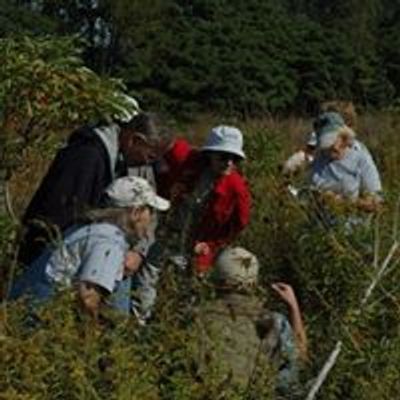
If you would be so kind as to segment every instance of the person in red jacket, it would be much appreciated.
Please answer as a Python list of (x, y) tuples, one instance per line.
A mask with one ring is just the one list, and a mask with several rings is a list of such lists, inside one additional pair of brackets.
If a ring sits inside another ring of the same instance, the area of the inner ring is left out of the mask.
[(170, 147), (156, 164), (156, 180), (158, 193), (167, 198), (171, 198), (171, 191), (175, 184), (175, 183), (179, 181), (183, 167), (187, 163), (189, 158), (193, 157), (194, 150), (191, 144), (184, 138), (177, 137), (172, 142)]
[(238, 166), (241, 160), (246, 159), (243, 150), (243, 136), (239, 129), (229, 126), (217, 126), (211, 130), (205, 144), (200, 150), (192, 149), (180, 166), (180, 175), (171, 190), (171, 199), (176, 208), (176, 213), (172, 220), (175, 228), (179, 230), (179, 250), (181, 254), (193, 256), (193, 265), (196, 273), (202, 275), (210, 269), (218, 252), (233, 241), (241, 230), (249, 223), (251, 198), (247, 183), (239, 171)]

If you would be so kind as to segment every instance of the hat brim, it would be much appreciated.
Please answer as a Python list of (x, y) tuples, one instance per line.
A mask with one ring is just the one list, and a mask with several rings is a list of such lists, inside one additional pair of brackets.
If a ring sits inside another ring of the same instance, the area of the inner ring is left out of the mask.
[(313, 131), (308, 135), (306, 144), (307, 146), (316, 147), (318, 143), (317, 139), (317, 135), (315, 131)]
[(232, 149), (225, 146), (205, 146), (200, 149), (202, 151), (210, 151), (219, 152), (230, 153), (238, 156), (243, 159), (246, 159), (246, 156), (243, 151), (240, 151), (236, 149)]
[(149, 206), (157, 210), (161, 211), (165, 211), (169, 209), (170, 207), (170, 201), (167, 200), (159, 196), (155, 196), (153, 200), (148, 203)]
[(333, 146), (336, 141), (338, 137), (338, 132), (336, 131), (332, 131), (323, 134), (320, 136), (319, 141), (318, 147), (322, 149), (327, 149)]

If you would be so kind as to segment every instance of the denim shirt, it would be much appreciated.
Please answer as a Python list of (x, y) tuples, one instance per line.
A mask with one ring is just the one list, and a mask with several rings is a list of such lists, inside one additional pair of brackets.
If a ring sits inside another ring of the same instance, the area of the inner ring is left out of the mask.
[(95, 284), (110, 293), (116, 289), (123, 276), (123, 264), (124, 256), (129, 247), (123, 231), (115, 225), (104, 223), (96, 223), (76, 228), (71, 228), (59, 246), (54, 249), (48, 249), (26, 269), (22, 275), (14, 284), (9, 297), (13, 299), (27, 295), (36, 299), (44, 301), (48, 300), (54, 295), (56, 288), (68, 288), (78, 281), (85, 281)]
[(371, 155), (366, 147), (358, 141), (354, 141), (352, 145), (347, 150), (344, 157), (339, 160), (332, 160), (326, 154), (321, 152), (316, 158), (312, 165), (311, 172), (311, 184), (317, 189), (325, 191), (331, 191), (341, 195), (346, 198), (355, 199), (364, 194), (379, 194), (382, 190), (381, 182), (379, 173)]

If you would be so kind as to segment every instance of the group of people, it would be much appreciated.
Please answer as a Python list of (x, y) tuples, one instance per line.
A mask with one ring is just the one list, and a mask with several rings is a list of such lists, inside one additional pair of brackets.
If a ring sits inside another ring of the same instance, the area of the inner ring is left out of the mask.
[[(141, 193), (132, 189), (145, 183), (155, 192), (161, 193), (174, 205), (166, 218), (153, 212), (142, 235), (137, 235), (130, 249), (135, 251), (137, 261), (142, 267), (132, 283), (141, 295), (130, 304), (123, 302), (118, 304), (127, 312), (131, 311), (144, 318), (155, 302), (157, 275), (166, 256), (182, 265), (193, 264), (195, 275), (202, 276), (210, 269), (219, 250), (231, 242), (249, 222), (250, 208), (250, 193), (246, 182), (239, 170), (239, 163), (244, 158), (242, 134), (239, 129), (229, 126), (218, 126), (212, 129), (205, 144), (200, 148), (193, 147), (184, 139), (174, 137), (156, 114), (142, 112), (131, 116), (131, 120), (116, 120), (112, 124), (83, 127), (72, 133), (66, 145), (59, 151), (27, 208), (23, 220), (25, 231), (20, 245), (18, 257), (21, 264), (27, 266), (35, 264), (47, 252), (59, 252), (65, 247), (69, 258), (69, 239), (76, 227), (88, 225), (95, 214), (98, 222), (111, 217), (103, 215), (106, 210), (131, 207)], [(119, 286), (129, 293), (131, 286), (125, 278)], [(12, 290), (11, 297), (19, 297), (21, 290)], [(162, 237), (156, 237), (157, 224), (163, 233)], [(116, 184), (118, 189), (113, 198), (110, 194)], [(96, 236), (90, 228), (88, 235)], [(29, 266), (26, 271), (38, 269)], [(92, 210), (99, 207), (99, 213)], [(145, 202), (139, 206), (149, 206)], [(71, 270), (69, 265), (64, 270)]]
[[(279, 387), (290, 387), (295, 379), (298, 360), (307, 360), (307, 340), (297, 299), (291, 286), (281, 282), (272, 285), (272, 289), (288, 306), (289, 320), (282, 314), (266, 310), (263, 303), (253, 295), (260, 271), (257, 257), (247, 250), (233, 245), (235, 239), (250, 221), (251, 194), (246, 180), (241, 173), (240, 164), (245, 158), (242, 133), (237, 127), (222, 125), (213, 127), (202, 147), (194, 147), (185, 139), (175, 137), (156, 114), (140, 112), (134, 106), (121, 117), (115, 116), (113, 122), (83, 127), (72, 133), (66, 144), (58, 153), (23, 216), (24, 233), (17, 256), (24, 270), (11, 288), (9, 299), (23, 298), (33, 310), (50, 300), (61, 290), (75, 290), (79, 302), (85, 311), (97, 319), (103, 306), (112, 307), (126, 314), (134, 314), (142, 324), (149, 319), (157, 297), (157, 282), (165, 263), (169, 261), (201, 278), (208, 277), (211, 270), (219, 299), (208, 307), (201, 325), (205, 334), (216, 328), (219, 339), (229, 335), (229, 346), (218, 357), (227, 364), (227, 374), (240, 383), (248, 382), (251, 366), (247, 360), (262, 362), (258, 354), (261, 344), (264, 356), (277, 366)], [(337, 110), (325, 110), (316, 120), (305, 150), (289, 159), (284, 166), (284, 174), (292, 174), (303, 163), (308, 163), (310, 187), (338, 201), (351, 201), (364, 210), (374, 211), (382, 201), (379, 173), (370, 154)]]

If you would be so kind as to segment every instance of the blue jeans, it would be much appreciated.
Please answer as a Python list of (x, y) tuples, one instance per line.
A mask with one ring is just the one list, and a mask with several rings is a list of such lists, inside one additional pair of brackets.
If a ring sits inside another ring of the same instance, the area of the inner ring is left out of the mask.
[(49, 279), (45, 271), (48, 260), (51, 254), (49, 251), (45, 251), (41, 256), (34, 261), (12, 285), (8, 298), (10, 300), (15, 300), (23, 296), (27, 297), (29, 299), (29, 303), (33, 308), (50, 300), (54, 296), (55, 292), (54, 282)]
[(117, 284), (116, 288), (112, 294), (109, 302), (110, 306), (124, 314), (128, 315), (130, 313), (131, 299), (131, 292), (132, 278), (125, 278)]
[[(54, 296), (56, 292), (56, 283), (49, 279), (46, 273), (46, 266), (51, 253), (46, 251), (43, 255), (33, 262), (13, 284), (11, 288), (8, 300), (16, 300), (22, 297), (26, 298), (28, 307), (32, 310), (50, 301)], [(128, 314), (130, 309), (130, 299), (131, 277), (120, 282), (111, 296), (110, 301), (111, 306), (124, 314)]]

